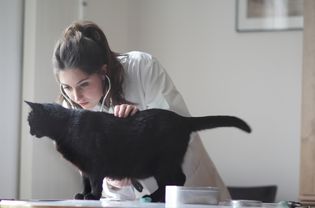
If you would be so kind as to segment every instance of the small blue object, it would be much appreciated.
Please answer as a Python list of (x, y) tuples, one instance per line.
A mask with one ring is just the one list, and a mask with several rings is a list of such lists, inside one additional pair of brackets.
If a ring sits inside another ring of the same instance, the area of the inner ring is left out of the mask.
[(289, 205), (287, 201), (282, 201), (278, 202), (277, 206), (278, 204), (278, 207), (283, 208), (289, 208)]
[(140, 202), (147, 203), (152, 202), (152, 199), (149, 197), (142, 197), (141, 199), (140, 197)]
[(291, 201), (281, 201), (278, 203), (278, 207), (281, 208), (293, 208), (300, 207), (302, 206), (301, 202)]

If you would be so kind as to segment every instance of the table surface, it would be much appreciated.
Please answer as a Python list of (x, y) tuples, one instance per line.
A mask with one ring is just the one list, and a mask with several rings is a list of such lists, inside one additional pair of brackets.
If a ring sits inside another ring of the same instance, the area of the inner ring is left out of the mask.
[(211, 205), (191, 204), (182, 204), (174, 206), (174, 205), (171, 206), (164, 203), (153, 203), (134, 201), (120, 201), (98, 200), (41, 200), (21, 201), (17, 200), (0, 200), (0, 208), (10, 208), (14, 207), (18, 208), (33, 207), (37, 208), (41, 207), (46, 208), (58, 208), (62, 207), (67, 208), (90, 207), (94, 207), (117, 208), (169, 208), (173, 207), (188, 208), (229, 208), (230, 206)]

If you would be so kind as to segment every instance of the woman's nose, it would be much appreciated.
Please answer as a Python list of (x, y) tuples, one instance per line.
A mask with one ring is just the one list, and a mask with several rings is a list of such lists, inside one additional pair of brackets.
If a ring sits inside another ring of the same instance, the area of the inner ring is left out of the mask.
[(73, 89), (73, 98), (75, 102), (79, 101), (82, 97), (82, 92), (79, 90), (75, 89), (74, 91)]

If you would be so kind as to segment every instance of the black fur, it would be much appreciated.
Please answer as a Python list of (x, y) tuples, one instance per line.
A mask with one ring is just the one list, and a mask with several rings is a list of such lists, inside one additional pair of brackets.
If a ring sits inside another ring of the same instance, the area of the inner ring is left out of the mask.
[(102, 190), (102, 182), (104, 177), (116, 179), (130, 178), (131, 179), (141, 179), (154, 176), (160, 188), (150, 196), (153, 201), (164, 201), (165, 185), (183, 185), (185, 181), (185, 176), (182, 171), (182, 163), (189, 141), (191, 132), (206, 129), (220, 127), (237, 127), (247, 132), (251, 132), (250, 127), (242, 120), (236, 117), (228, 116), (183, 117), (170, 111), (158, 109), (152, 109), (137, 112), (135, 115), (125, 118), (118, 118), (111, 114), (100, 112), (94, 112), (86, 110), (75, 110), (67, 109), (57, 104), (44, 104), (25, 102), (31, 106), (32, 110), (29, 114), (28, 119), (31, 134), (39, 138), (45, 136), (49, 137), (56, 142), (57, 150), (69, 161), (79, 168), (83, 175), (83, 180), (84, 188), (83, 192), (76, 195), (76, 198), (83, 199), (100, 199)]

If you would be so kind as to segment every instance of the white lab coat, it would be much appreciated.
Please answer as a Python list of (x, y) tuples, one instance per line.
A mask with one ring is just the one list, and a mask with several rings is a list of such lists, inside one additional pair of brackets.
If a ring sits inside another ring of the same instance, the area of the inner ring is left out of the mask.
[[(167, 109), (175, 112), (181, 115), (189, 116), (189, 113), (182, 97), (175, 87), (169, 76), (159, 62), (149, 54), (141, 52), (134, 51), (125, 54), (119, 57), (125, 71), (125, 78), (123, 88), (125, 99), (133, 103), (135, 103), (140, 110), (155, 108)], [(193, 133), (184, 160), (182, 167), (186, 178), (185, 186), (209, 186), (218, 187), (220, 190), (220, 201), (230, 199), (229, 193), (226, 187), (218, 173), (215, 166), (209, 157), (197, 133)], [(153, 192), (158, 188), (156, 181), (153, 177), (140, 181), (144, 188), (144, 190), (140, 193), (130, 186), (119, 190), (115, 189), (111, 189), (104, 179), (103, 186), (103, 197), (112, 197), (118, 199), (125, 199), (132, 200)]]

